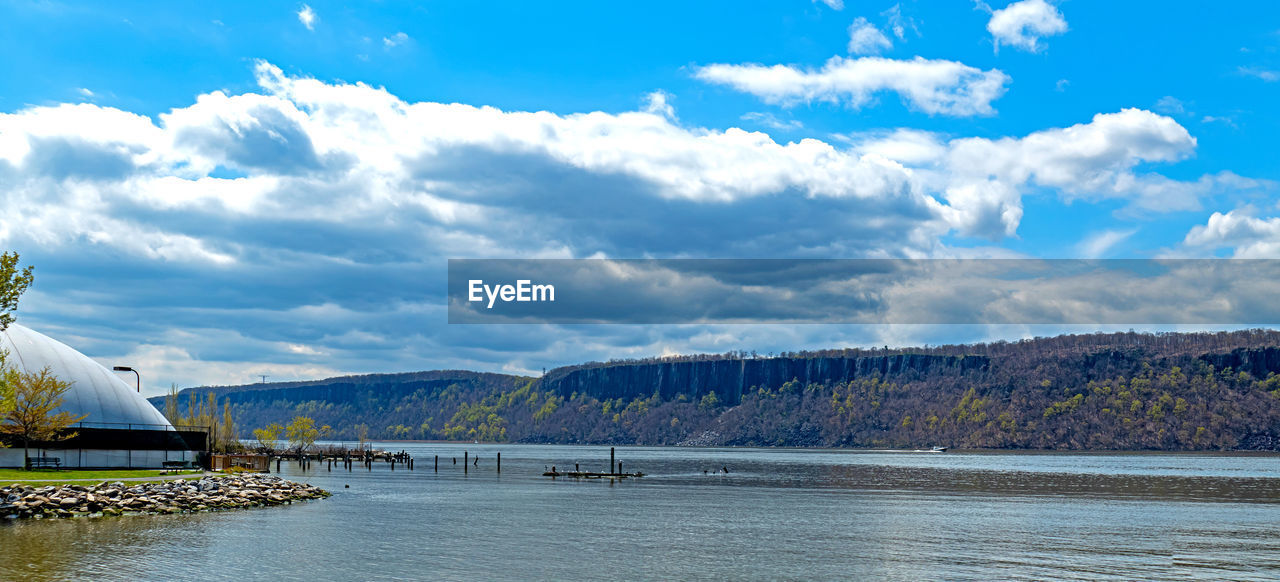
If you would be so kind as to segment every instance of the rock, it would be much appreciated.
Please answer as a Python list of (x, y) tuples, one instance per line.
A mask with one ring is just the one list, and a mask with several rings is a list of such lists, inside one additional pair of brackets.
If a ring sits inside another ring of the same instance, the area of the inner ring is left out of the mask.
[(257, 506), (290, 504), (295, 500), (317, 499), (329, 496), (328, 492), (308, 484), (293, 483), (274, 476), (253, 475), (234, 477), (202, 477), (198, 481), (184, 479), (160, 483), (142, 483), (126, 488), (123, 482), (103, 482), (94, 486), (68, 485), (33, 488), (16, 485), (0, 489), (0, 519), (42, 519), (48, 517), (96, 517), (144, 514), (169, 514)]

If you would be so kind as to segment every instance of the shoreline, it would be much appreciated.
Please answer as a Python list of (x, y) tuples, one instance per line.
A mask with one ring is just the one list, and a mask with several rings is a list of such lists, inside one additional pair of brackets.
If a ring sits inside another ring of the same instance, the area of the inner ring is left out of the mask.
[(328, 491), (306, 484), (301, 484), (270, 475), (246, 474), (218, 476), (205, 475), (193, 480), (181, 478), (160, 482), (141, 482), (131, 486), (120, 480), (99, 483), (95, 486), (72, 484), (36, 486), (27, 486), (17, 483), (0, 487), (0, 519), (6, 520), (193, 513), (291, 504), (295, 501), (321, 499), (331, 495)]
[[(423, 440), (409, 440), (369, 439), (370, 444), (411, 444), (497, 446), (507, 447), (553, 446), (589, 448), (663, 448), (689, 450), (737, 450), (750, 449), (776, 451), (816, 451), (873, 453), (908, 453), (923, 452), (918, 448), (849, 447), (839, 446), (779, 446), (757, 445), (705, 445), (614, 443), (499, 442), (487, 442)], [(966, 448), (948, 447), (947, 453), (982, 454), (1017, 454), (1148, 455), (1215, 455), (1270, 456), (1280, 455), (1280, 449), (1074, 449), (1024, 448)], [(933, 445), (921, 445), (926, 448)]]

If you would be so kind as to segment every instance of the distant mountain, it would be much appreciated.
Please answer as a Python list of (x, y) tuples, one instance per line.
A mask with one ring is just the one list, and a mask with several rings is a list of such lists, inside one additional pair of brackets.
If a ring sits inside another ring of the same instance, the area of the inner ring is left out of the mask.
[(1146, 334), (1130, 333), (1071, 335), (1021, 341), (890, 350), (841, 349), (763, 356), (739, 352), (591, 363), (555, 369), (540, 378), (452, 371), (343, 377), (317, 381), (190, 389), (182, 391), (179, 402), (211, 391), (230, 402), (238, 425), (249, 429), (304, 414), (333, 427), (339, 438), (355, 438), (355, 425), (366, 424), (372, 438), (437, 439), (570, 443), (903, 447), (943, 445), (980, 448), (1214, 450), (1245, 448), (1280, 451), (1280, 331), (1252, 330), (1235, 332)]
[[(333, 428), (335, 438), (356, 439), (356, 425), (368, 425), (370, 438), (432, 438), (457, 411), (460, 406), (527, 384), (533, 378), (458, 370), (343, 376), (319, 380), (189, 388), (178, 392), (179, 410), (186, 410), (189, 401), (203, 402), (210, 392), (217, 397), (219, 404), (229, 403), (241, 438), (251, 438), (251, 430), (274, 422), (285, 426), (294, 416), (303, 415), (315, 419), (317, 427), (327, 425)], [(163, 412), (165, 397), (153, 397), (148, 400)]]

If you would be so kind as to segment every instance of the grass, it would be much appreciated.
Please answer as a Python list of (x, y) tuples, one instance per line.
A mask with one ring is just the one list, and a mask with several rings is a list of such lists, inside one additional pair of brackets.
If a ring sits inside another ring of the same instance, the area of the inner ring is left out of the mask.
[[(147, 481), (162, 481), (161, 475), (162, 471), (155, 469), (93, 470), (66, 469), (62, 470), (44, 469), (27, 470), (15, 469), (0, 469), (0, 486), (6, 486), (13, 483), (19, 483), (25, 486), (39, 486), (71, 483), (86, 484), (129, 478), (140, 478), (155, 477)], [(198, 475), (201, 471), (192, 471), (191, 474)], [(174, 471), (167, 471), (166, 474), (172, 475)]]

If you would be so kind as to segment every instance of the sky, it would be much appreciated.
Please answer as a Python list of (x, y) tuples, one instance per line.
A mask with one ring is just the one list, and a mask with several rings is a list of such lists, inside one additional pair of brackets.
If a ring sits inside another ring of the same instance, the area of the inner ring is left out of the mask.
[(362, 3), (0, 2), (0, 245), (36, 267), (36, 282), (19, 304), (18, 321), (108, 364), (140, 369), (148, 395), (186, 386), (319, 378), (348, 373), (457, 369), (526, 373), (581, 361), (695, 352), (758, 351), (1003, 339), (1116, 328), (1103, 326), (948, 325), (448, 325), (445, 294), (448, 258), (1280, 258), (1280, 208), (1277, 204), (1280, 66), (1280, 8), (1272, 2), (911, 2), (809, 1), (669, 3), (385, 2)]

